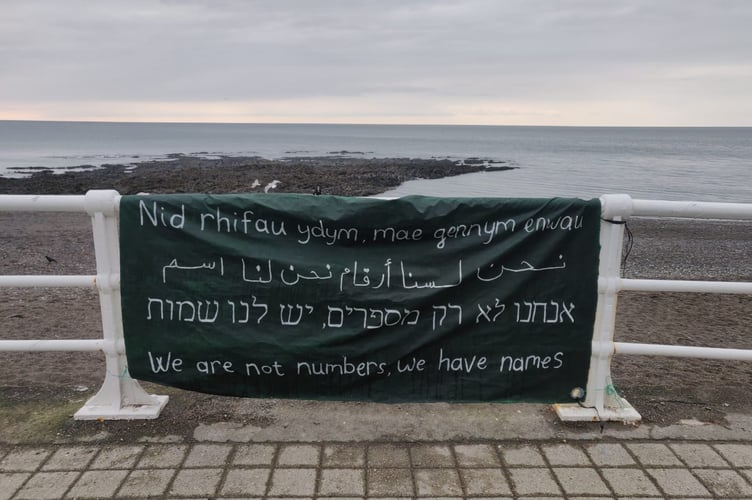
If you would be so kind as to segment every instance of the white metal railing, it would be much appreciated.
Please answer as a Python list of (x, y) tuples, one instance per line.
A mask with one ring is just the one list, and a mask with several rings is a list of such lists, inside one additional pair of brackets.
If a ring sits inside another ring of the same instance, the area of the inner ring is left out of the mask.
[(107, 419), (140, 419), (157, 418), (169, 397), (148, 394), (128, 375), (123, 336), (121, 307), (120, 303), (119, 248), (117, 213), (120, 195), (114, 190), (95, 190), (83, 195), (0, 195), (0, 211), (49, 212), (87, 212), (91, 217), (96, 259), (96, 275), (69, 275), (47, 276), (24, 275), (0, 276), (0, 287), (96, 287), (99, 294), (103, 332), (103, 339), (39, 340), (0, 340), (0, 351), (103, 351), (106, 359), (106, 374), (102, 387), (73, 417), (80, 420)]
[[(583, 400), (578, 404), (559, 404), (554, 407), (562, 420), (575, 421), (607, 420), (638, 421), (641, 416), (611, 388), (610, 364), (613, 354), (648, 355), (752, 361), (752, 350), (614, 342), (617, 296), (620, 291), (702, 292), (752, 294), (752, 283), (711, 281), (629, 279), (620, 277), (624, 223), (631, 216), (643, 216), (743, 220), (752, 220), (752, 204), (677, 202), (654, 200), (633, 200), (629, 195), (605, 195), (601, 197), (602, 206), (598, 298), (592, 345), (590, 370)], [(97, 190), (81, 196), (38, 195), (0, 195), (0, 211), (37, 211), (86, 212), (91, 216), (97, 266), (97, 275), (56, 276), (0, 276), (0, 287), (96, 287), (99, 292), (103, 331), (103, 339), (63, 340), (0, 340), (0, 351), (103, 351), (106, 356), (106, 375), (102, 388), (75, 415), (76, 419), (120, 419), (157, 418), (169, 397), (148, 394), (128, 375), (124, 347), (120, 299), (119, 248), (117, 214), (120, 195), (114, 190)]]
[(704, 219), (752, 220), (752, 204), (666, 201), (658, 200), (636, 200), (627, 195), (605, 195), (600, 198), (602, 203), (601, 242), (598, 288), (598, 299), (592, 346), (590, 369), (584, 399), (577, 404), (557, 404), (554, 408), (561, 419), (567, 421), (603, 421), (612, 420), (632, 422), (641, 420), (639, 413), (612, 389), (610, 367), (613, 354), (621, 354), (752, 361), (752, 349), (736, 349), (614, 342), (617, 296), (620, 291), (680, 292), (703, 293), (752, 294), (752, 282), (633, 279), (621, 278), (621, 262), (624, 224), (630, 216), (638, 216)]

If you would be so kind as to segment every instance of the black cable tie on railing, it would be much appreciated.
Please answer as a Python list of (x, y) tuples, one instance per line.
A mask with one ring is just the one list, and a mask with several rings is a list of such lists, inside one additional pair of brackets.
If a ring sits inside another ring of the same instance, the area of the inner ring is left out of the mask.
[(627, 261), (630, 254), (634, 245), (634, 239), (633, 234), (630, 229), (626, 220), (619, 220), (601, 219), (605, 222), (612, 223), (610, 224), (624, 225), (627, 238), (623, 252), (622, 257), (621, 263), (621, 267), (622, 273), (626, 270)]

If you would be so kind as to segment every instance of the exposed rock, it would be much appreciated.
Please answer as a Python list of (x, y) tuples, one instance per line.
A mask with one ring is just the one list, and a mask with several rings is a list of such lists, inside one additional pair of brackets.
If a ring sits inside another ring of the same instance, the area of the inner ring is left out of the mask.
[[(486, 165), (470, 165), (446, 159), (379, 159), (312, 157), (293, 158), (282, 160), (269, 160), (257, 157), (221, 157), (212, 159), (174, 154), (169, 161), (150, 161), (129, 165), (105, 165), (100, 168), (68, 170), (58, 174), (50, 170), (23, 169), (31, 176), (23, 178), (0, 178), (0, 194), (82, 194), (91, 189), (115, 189), (122, 194), (199, 192), (210, 193), (262, 192), (264, 187), (274, 180), (282, 181), (274, 192), (311, 193), (319, 187), (321, 193), (356, 196), (372, 195), (389, 190), (408, 180), (417, 179), (432, 179), (463, 174), (487, 169)], [(493, 171), (512, 167), (491, 167)]]

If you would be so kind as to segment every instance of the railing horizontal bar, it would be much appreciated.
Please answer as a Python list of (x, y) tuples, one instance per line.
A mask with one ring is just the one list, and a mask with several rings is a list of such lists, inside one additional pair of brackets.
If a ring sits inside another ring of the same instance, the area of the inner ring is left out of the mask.
[(60, 340), (0, 340), (0, 352), (6, 351), (45, 352), (80, 351), (101, 351), (104, 347), (104, 339), (78, 339), (66, 340), (62, 339)]
[(9, 287), (82, 287), (86, 288), (95, 286), (96, 282), (96, 275), (5, 275), (0, 277), (0, 288)]
[(684, 346), (614, 342), (614, 354), (621, 354), (661, 356), (673, 357), (715, 359), (722, 360), (731, 360), (752, 361), (752, 349), (739, 349)]
[(632, 199), (632, 216), (646, 216), (715, 219), (742, 220), (752, 220), (752, 204), (744, 203), (727, 203), (705, 202), (676, 201)]
[(642, 291), (665, 292), (719, 293), (738, 294), (752, 294), (752, 282), (699, 281), (679, 280), (628, 279), (620, 279), (618, 288), (623, 291)]
[(85, 207), (85, 196), (81, 195), (2, 195), (0, 198), (0, 211), (14, 211), (33, 212), (42, 211), (65, 212), (86, 212)]

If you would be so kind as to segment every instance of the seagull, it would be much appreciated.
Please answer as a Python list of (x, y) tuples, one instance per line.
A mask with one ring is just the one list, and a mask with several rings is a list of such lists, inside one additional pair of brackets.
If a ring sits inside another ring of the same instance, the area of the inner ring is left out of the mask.
[(255, 179), (251, 186), (252, 189), (254, 189), (262, 184), (260, 182), (258, 179)]
[(271, 190), (277, 188), (281, 183), (281, 181), (277, 180), (273, 180), (273, 181), (266, 185), (263, 192), (267, 193)]

